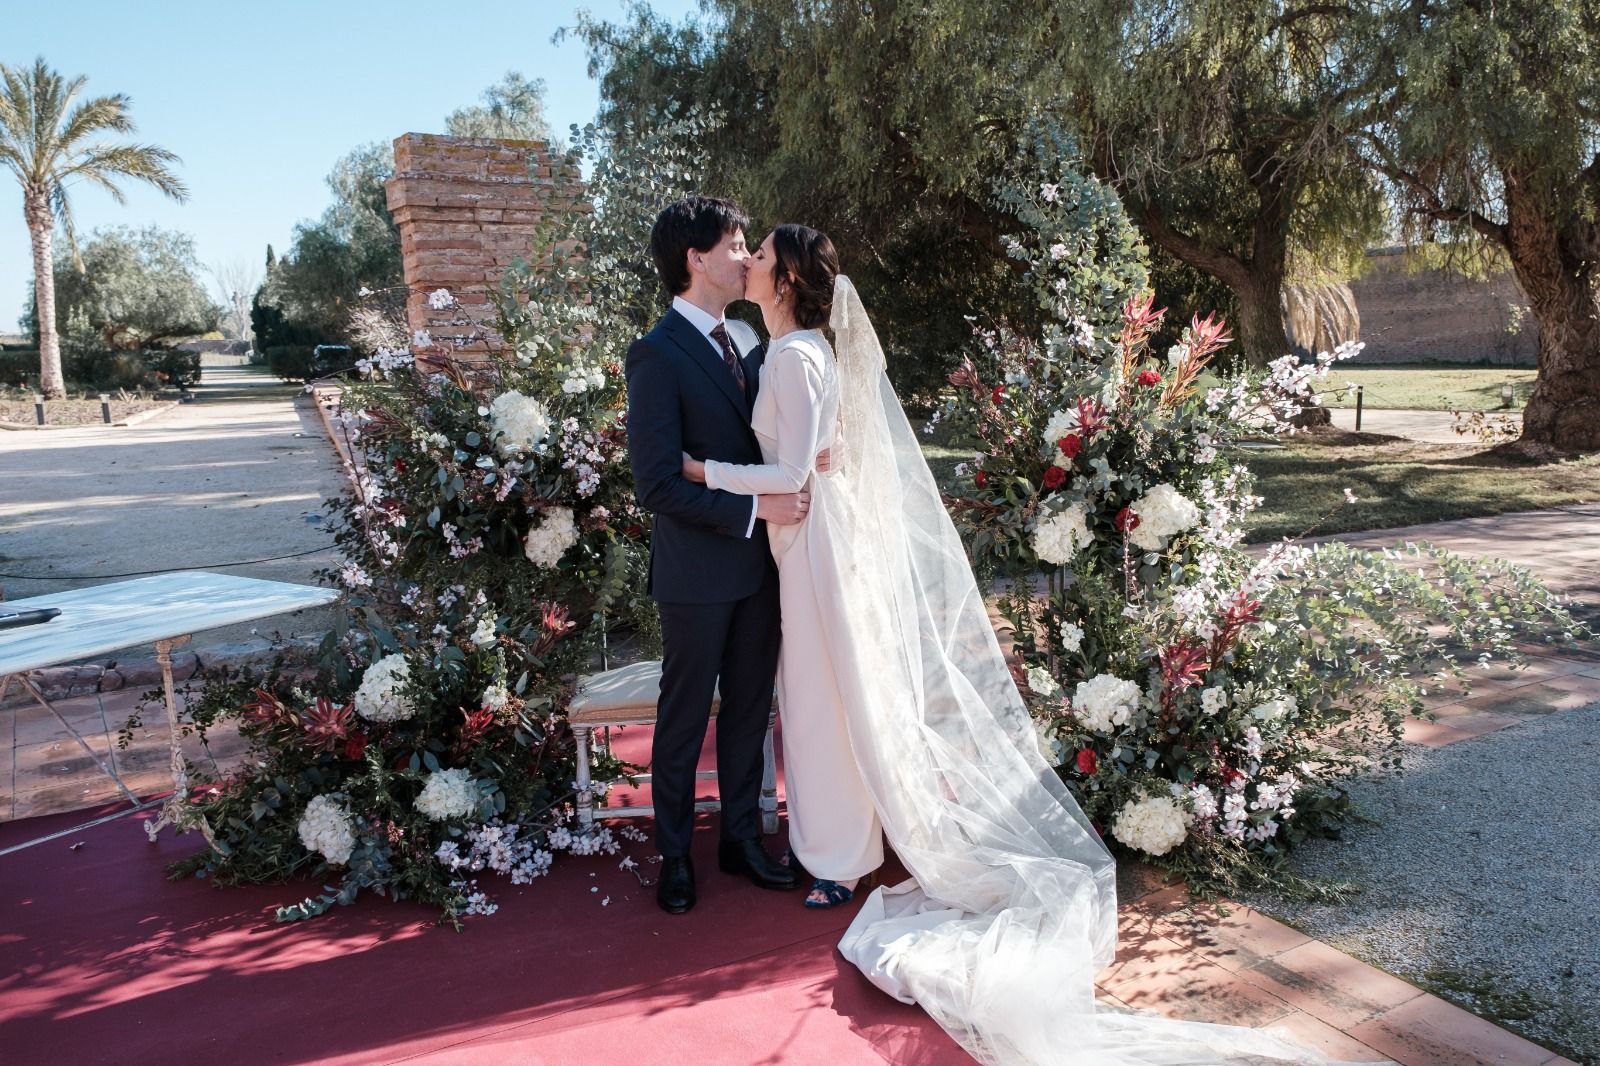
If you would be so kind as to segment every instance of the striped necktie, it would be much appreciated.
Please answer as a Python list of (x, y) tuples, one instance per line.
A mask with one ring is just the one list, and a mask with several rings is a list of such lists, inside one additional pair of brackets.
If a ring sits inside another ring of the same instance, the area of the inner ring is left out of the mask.
[(725, 327), (722, 323), (718, 323), (710, 332), (710, 336), (714, 339), (722, 350), (724, 362), (735, 379), (742, 394), (746, 389), (746, 381), (742, 365), (737, 352)]

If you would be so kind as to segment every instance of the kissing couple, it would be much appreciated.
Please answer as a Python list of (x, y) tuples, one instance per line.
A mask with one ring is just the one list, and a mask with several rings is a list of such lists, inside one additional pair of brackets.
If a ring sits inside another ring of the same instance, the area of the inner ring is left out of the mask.
[[(803, 225), (779, 225), (750, 253), (744, 213), (729, 200), (693, 195), (660, 211), (650, 249), (673, 308), (627, 353), (628, 435), (636, 497), (653, 516), (649, 581), (661, 616), (663, 660), (651, 771), (661, 865), (657, 902), (674, 915), (694, 907), (697, 885), (690, 856), (696, 764), (718, 691), (717, 768), (722, 807), (718, 868), (772, 889), (808, 886), (807, 907), (851, 903), (861, 880), (883, 864), (885, 838), (911, 877), (867, 895), (839, 948), (879, 989), (924, 1009), (979, 1062), (1001, 1064), (1321, 1063), (1316, 1053), (1266, 1031), (1173, 1020), (1096, 1005), (1093, 978), (1115, 955), (1116, 896), (1114, 859), (1040, 749), (1035, 727), (1004, 659), (965, 551), (886, 372), (884, 351), (828, 236)], [(790, 849), (778, 860), (761, 846), (758, 809), (765, 732), (775, 684), (781, 719)], [(758, 305), (770, 339), (763, 348), (754, 330), (724, 313), (739, 298)]]

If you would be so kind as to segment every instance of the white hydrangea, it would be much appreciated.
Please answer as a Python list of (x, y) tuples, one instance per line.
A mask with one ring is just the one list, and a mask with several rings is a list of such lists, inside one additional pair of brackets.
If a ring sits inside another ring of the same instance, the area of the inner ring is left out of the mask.
[(1046, 696), (1050, 695), (1058, 690), (1057, 682), (1047, 669), (1039, 666), (1032, 666), (1027, 669), (1027, 682), (1029, 689), (1037, 695)]
[(533, 452), (551, 431), (551, 422), (547, 409), (536, 399), (511, 390), (495, 397), (488, 410), (497, 451), (504, 457), (517, 457)]
[(1154, 487), (1130, 507), (1140, 520), (1138, 525), (1130, 534), (1130, 540), (1134, 546), (1147, 551), (1156, 551), (1164, 548), (1167, 538), (1193, 527), (1200, 518), (1199, 507), (1182, 495), (1170, 484), (1163, 483)]
[(342, 865), (348, 862), (357, 841), (354, 820), (347, 808), (337, 800), (327, 795), (317, 795), (307, 806), (298, 823), (298, 831), (301, 842), (308, 850), (321, 853), (331, 865)]
[(1060, 635), (1064, 652), (1073, 653), (1080, 650), (1082, 641), (1085, 634), (1081, 627), (1071, 622), (1063, 622), (1060, 627)]
[(410, 679), (410, 668), (403, 655), (396, 653), (381, 658), (368, 667), (353, 697), (354, 709), (362, 717), (374, 722), (389, 722), (407, 719), (417, 713), (413, 704), (402, 691)]
[(572, 509), (564, 507), (554, 507), (544, 513), (543, 521), (529, 531), (524, 544), (525, 557), (536, 565), (545, 568), (551, 568), (557, 565), (564, 553), (576, 543), (578, 536)]
[(1181, 805), (1169, 796), (1144, 796), (1127, 804), (1117, 813), (1111, 830), (1117, 840), (1129, 847), (1152, 856), (1164, 855), (1183, 842), (1187, 835), (1187, 819)]
[(480, 797), (476, 782), (471, 777), (468, 770), (461, 768), (452, 768), (429, 774), (426, 782), (415, 803), (416, 809), (425, 816), (436, 821), (464, 817), (476, 810)]
[(1064, 565), (1070, 562), (1079, 550), (1091, 543), (1091, 536), (1087, 528), (1086, 513), (1083, 503), (1075, 503), (1039, 522), (1033, 534), (1032, 547), (1036, 555), (1044, 562), (1054, 565)]
[(1072, 700), (1073, 710), (1080, 721), (1090, 730), (1109, 734), (1114, 728), (1128, 724), (1142, 694), (1136, 682), (1121, 679), (1109, 674), (1101, 674), (1077, 684)]

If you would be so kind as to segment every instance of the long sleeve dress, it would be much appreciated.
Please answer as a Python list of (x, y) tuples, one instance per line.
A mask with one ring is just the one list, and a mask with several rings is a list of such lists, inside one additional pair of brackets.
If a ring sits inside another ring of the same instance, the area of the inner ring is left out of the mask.
[(705, 462), (707, 487), (751, 495), (811, 492), (808, 518), (794, 526), (768, 526), (768, 537), (780, 574), (782, 640), (777, 680), (782, 731), (790, 843), (798, 859), (813, 876), (835, 880), (850, 880), (876, 869), (883, 861), (881, 828), (874, 804), (861, 778), (850, 742), (844, 706), (828, 648), (826, 624), (842, 610), (838, 588), (841, 575), (831, 538), (838, 525), (829, 521), (836, 490), (830, 475), (814, 475), (814, 456), (834, 443), (840, 396), (833, 351), (820, 331), (799, 330), (775, 339), (769, 346), (751, 422), (765, 461), (760, 466)]

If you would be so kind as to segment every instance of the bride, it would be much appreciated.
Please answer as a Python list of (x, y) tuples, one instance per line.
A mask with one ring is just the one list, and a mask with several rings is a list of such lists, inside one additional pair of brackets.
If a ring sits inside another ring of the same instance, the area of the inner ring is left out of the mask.
[[(768, 531), (781, 578), (782, 648), (778, 679), (792, 858), (817, 878), (807, 905), (832, 906), (850, 900), (859, 878), (880, 866), (885, 835), (911, 879), (872, 892), (840, 942), (840, 951), (876, 985), (901, 1001), (918, 1003), (980, 1062), (1002, 1064), (1081, 1063), (1095, 1066), (1321, 1062), (1316, 1053), (1265, 1031), (1178, 1021), (1097, 1006), (1093, 978), (1114, 959), (1116, 932), (1115, 872), (1112, 857), (1038, 747), (1035, 730), (1005, 662), (964, 550), (885, 371), (884, 352), (827, 236), (805, 226), (783, 224), (769, 234), (747, 266), (746, 297), (759, 304), (771, 337), (752, 420), (765, 464), (736, 465), (683, 457), (686, 477), (741, 494), (812, 492), (809, 518), (799, 525)], [(813, 457), (831, 448), (829, 472), (818, 474)]]

